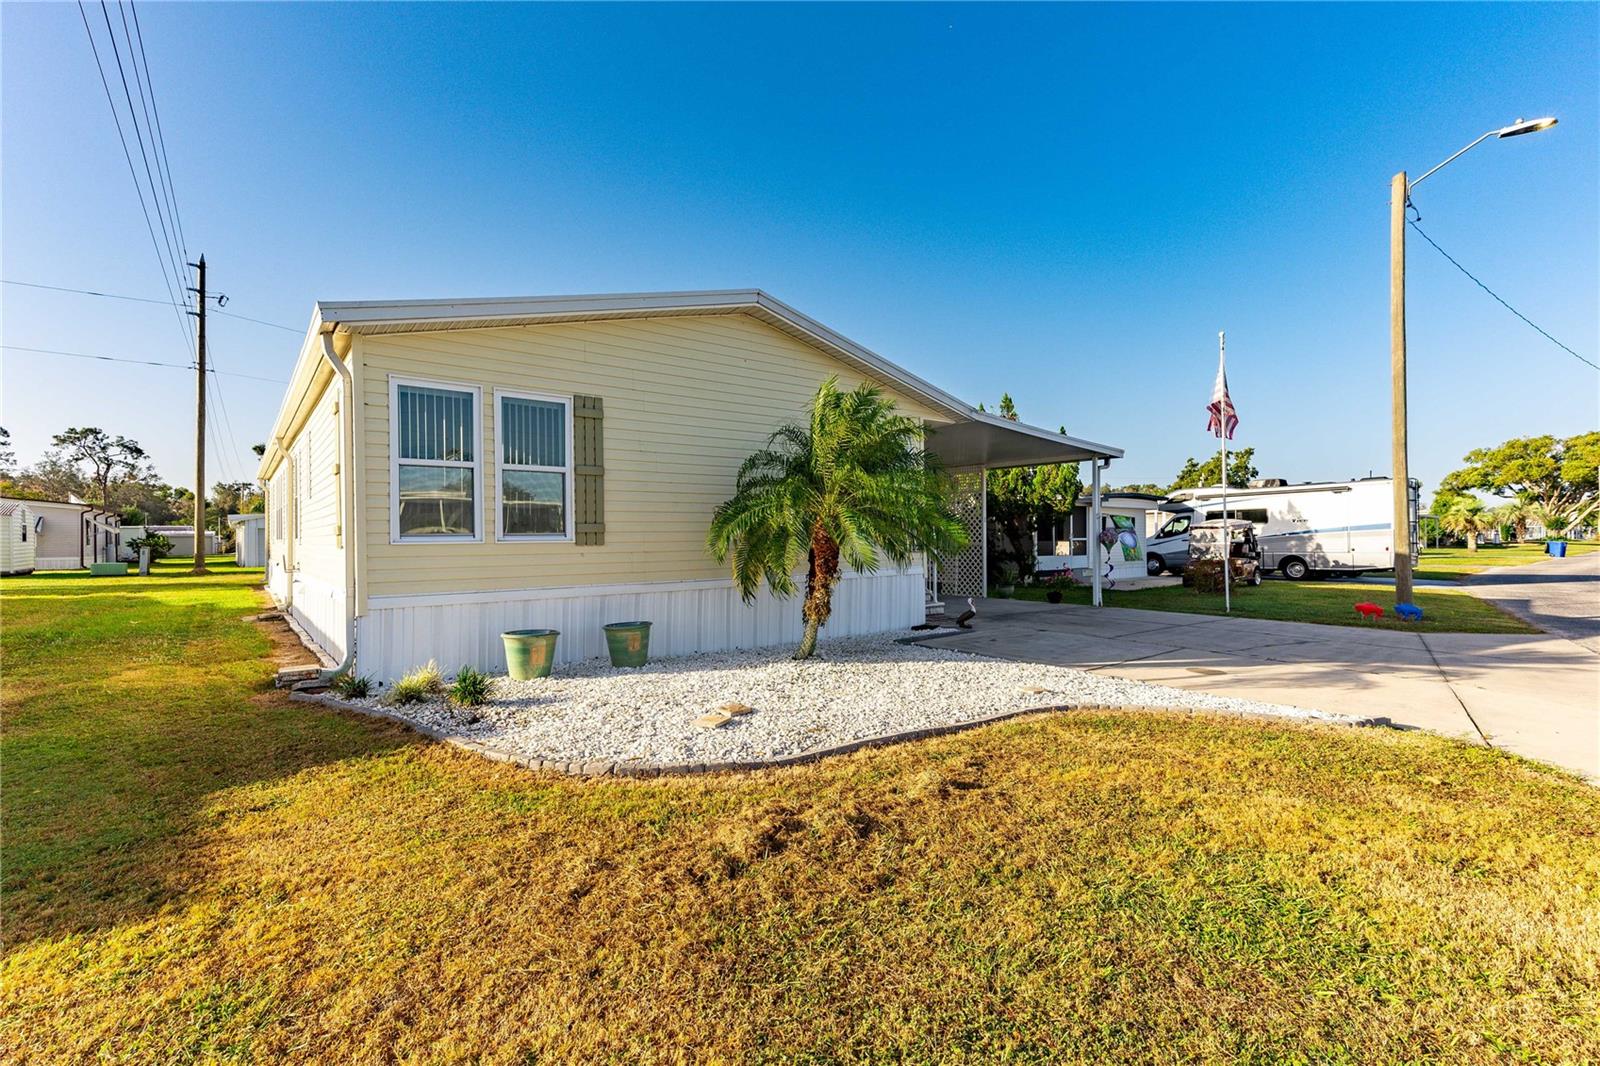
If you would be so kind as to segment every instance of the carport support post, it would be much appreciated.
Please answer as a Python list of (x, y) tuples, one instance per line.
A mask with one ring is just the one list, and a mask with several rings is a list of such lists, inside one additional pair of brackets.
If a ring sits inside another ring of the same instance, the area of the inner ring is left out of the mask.
[(1091, 574), (1092, 604), (1096, 607), (1102, 606), (1101, 549), (1099, 537), (1101, 522), (1101, 460), (1095, 457), (1091, 462), (1091, 491), (1089, 533), (1089, 554)]

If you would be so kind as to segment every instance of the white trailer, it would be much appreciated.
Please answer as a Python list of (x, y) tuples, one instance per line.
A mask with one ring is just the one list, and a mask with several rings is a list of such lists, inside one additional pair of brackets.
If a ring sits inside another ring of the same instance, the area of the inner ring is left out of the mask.
[(0, 573), (7, 576), (32, 573), (36, 568), (37, 528), (36, 517), (28, 504), (21, 501), (0, 500)]
[[(1227, 515), (1223, 514), (1221, 487), (1180, 490), (1161, 508), (1172, 515), (1147, 543), (1147, 561), (1152, 575), (1164, 569), (1179, 572), (1188, 557), (1188, 529), (1191, 523), (1227, 518), (1246, 519), (1254, 525), (1262, 553), (1262, 568), (1296, 580), (1315, 575), (1352, 575), (1394, 568), (1392, 478), (1374, 477), (1344, 482), (1289, 484), (1280, 480), (1261, 481), (1227, 491)], [(1411, 481), (1409, 538), (1415, 558), (1417, 502), (1420, 482)]]

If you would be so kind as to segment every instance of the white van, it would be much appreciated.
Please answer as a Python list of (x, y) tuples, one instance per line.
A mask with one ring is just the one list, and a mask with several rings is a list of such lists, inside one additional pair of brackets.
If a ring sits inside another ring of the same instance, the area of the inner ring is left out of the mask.
[[(1227, 517), (1249, 520), (1255, 527), (1262, 553), (1262, 569), (1297, 581), (1316, 574), (1356, 576), (1368, 571), (1393, 569), (1392, 478), (1376, 477), (1343, 482), (1290, 485), (1278, 479), (1253, 482), (1246, 488), (1228, 489), (1227, 515), (1223, 515), (1221, 487), (1179, 490), (1160, 508), (1171, 515), (1146, 542), (1147, 571), (1153, 575), (1166, 571), (1180, 573), (1188, 558), (1188, 532), (1190, 524)], [(1420, 482), (1411, 481), (1410, 540), (1415, 558), (1417, 504)]]

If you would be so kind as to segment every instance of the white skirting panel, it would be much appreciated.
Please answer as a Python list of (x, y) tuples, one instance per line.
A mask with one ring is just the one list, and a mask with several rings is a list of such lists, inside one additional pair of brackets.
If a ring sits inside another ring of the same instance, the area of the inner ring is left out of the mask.
[[(602, 624), (638, 620), (651, 621), (650, 654), (657, 657), (797, 642), (802, 632), (801, 595), (777, 600), (763, 588), (753, 604), (745, 604), (728, 581), (700, 581), (650, 585), (612, 585), (455, 596), (375, 597), (369, 603), (369, 612), (357, 620), (357, 671), (387, 682), (432, 659), (448, 676), (465, 664), (496, 673), (506, 669), (501, 633), (516, 629), (550, 628), (558, 630), (557, 663), (568, 663), (607, 654)], [(828, 638), (906, 629), (925, 620), (923, 570), (919, 567), (846, 577), (835, 590), (832, 615), (821, 636)]]
[(344, 657), (347, 627), (345, 590), (342, 585), (310, 577), (300, 572), (290, 574), (291, 595), (290, 610), (295, 619), (320, 647), (336, 661)]
[(34, 565), (34, 570), (74, 570), (83, 568), (83, 564), (77, 555), (67, 557), (36, 557)]
[(277, 602), (282, 603), (287, 599), (289, 589), (288, 576), (281, 559), (277, 557), (270, 557), (267, 562), (265, 580), (267, 589)]

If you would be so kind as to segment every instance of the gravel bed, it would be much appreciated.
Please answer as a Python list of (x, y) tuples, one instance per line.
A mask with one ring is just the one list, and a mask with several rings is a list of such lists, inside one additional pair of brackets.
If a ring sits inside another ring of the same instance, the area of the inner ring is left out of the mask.
[[(908, 643), (891, 634), (823, 642), (815, 659), (795, 663), (787, 646), (722, 652), (653, 661), (640, 669), (618, 669), (599, 659), (557, 669), (548, 679), (523, 682), (496, 677), (487, 704), (460, 709), (442, 700), (390, 707), (380, 695), (353, 702), (518, 758), (579, 762), (604, 761), (634, 767), (767, 761), (883, 736), (957, 725), (1031, 708), (1141, 706), (1345, 721), (1339, 716), (1300, 708), (1193, 692), (1067, 668), (1006, 661)], [(702, 728), (694, 720), (726, 703), (743, 703), (754, 709), (717, 728)]]

